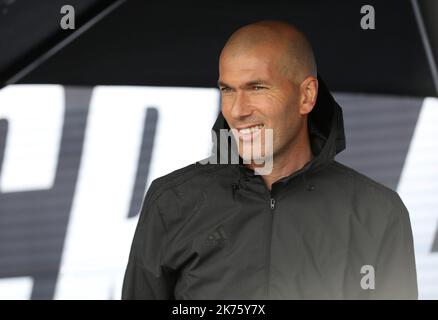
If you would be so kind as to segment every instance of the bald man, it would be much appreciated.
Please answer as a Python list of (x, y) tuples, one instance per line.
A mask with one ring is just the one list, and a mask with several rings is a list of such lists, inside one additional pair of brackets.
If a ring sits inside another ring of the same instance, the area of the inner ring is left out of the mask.
[[(417, 285), (412, 235), (408, 212), (397, 193), (337, 162), (334, 157), (346, 147), (341, 109), (317, 75), (317, 67), (312, 49), (304, 34), (288, 23), (273, 21), (262, 21), (241, 28), (231, 35), (220, 55), (218, 82), (221, 94), (221, 111), (213, 127), (214, 145), (212, 156), (153, 181), (144, 199), (125, 275), (122, 299), (417, 299)], [(268, 163), (272, 166), (263, 173), (258, 169)], [(229, 161), (236, 155), (238, 162)], [(247, 149), (260, 151), (247, 153)], [(229, 135), (220, 135), (225, 130)]]

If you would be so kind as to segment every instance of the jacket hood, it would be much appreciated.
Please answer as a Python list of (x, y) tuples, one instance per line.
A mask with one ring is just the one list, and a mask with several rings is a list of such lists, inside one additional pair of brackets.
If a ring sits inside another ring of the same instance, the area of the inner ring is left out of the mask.
[[(308, 125), (309, 135), (312, 152), (314, 156), (313, 160), (305, 167), (314, 169), (323, 166), (334, 159), (335, 155), (345, 149), (346, 144), (342, 110), (329, 91), (327, 87), (318, 74), (318, 94), (316, 103), (313, 109), (309, 114), (308, 119)], [(222, 157), (219, 151), (220, 147), (220, 129), (231, 129), (220, 111), (212, 129), (217, 138), (213, 140), (213, 153), (215, 157)], [(230, 147), (231, 153), (238, 152)], [(239, 157), (240, 164), (243, 160)]]

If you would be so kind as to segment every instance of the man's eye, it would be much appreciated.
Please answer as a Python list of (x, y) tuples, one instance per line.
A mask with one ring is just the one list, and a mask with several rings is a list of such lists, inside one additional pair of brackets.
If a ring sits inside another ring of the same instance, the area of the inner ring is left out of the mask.
[(219, 89), (221, 90), (220, 91), (224, 93), (226, 93), (231, 92), (231, 88), (227, 87), (223, 87)]
[(264, 89), (267, 87), (256, 85), (254, 87), (253, 85), (253, 90), (259, 91), (260, 90)]

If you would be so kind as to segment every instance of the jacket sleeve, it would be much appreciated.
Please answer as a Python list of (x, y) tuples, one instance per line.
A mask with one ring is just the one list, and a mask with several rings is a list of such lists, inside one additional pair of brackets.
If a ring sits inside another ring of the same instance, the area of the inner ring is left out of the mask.
[(163, 265), (163, 261), (166, 248), (167, 238), (167, 233), (163, 219), (158, 206), (157, 201), (153, 201), (152, 196), (154, 188), (154, 183), (152, 183), (143, 202), (138, 223), (135, 231), (128, 262), (124, 278), (122, 290), (122, 300), (132, 299), (159, 300), (174, 299), (173, 292), (175, 281), (175, 276), (174, 272)]
[(395, 198), (393, 202), (392, 210), (379, 252), (375, 269), (375, 289), (371, 294), (371, 299), (418, 299), (417, 279), (412, 232), (408, 211), (397, 193), (393, 193)]

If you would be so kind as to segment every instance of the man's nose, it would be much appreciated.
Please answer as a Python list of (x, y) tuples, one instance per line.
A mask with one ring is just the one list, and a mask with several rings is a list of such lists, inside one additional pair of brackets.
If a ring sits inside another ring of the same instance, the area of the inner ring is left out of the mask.
[(236, 119), (245, 118), (243, 117), (249, 116), (252, 112), (252, 108), (249, 100), (244, 91), (237, 91), (233, 103), (231, 112), (231, 116)]

